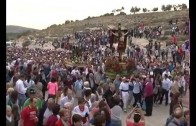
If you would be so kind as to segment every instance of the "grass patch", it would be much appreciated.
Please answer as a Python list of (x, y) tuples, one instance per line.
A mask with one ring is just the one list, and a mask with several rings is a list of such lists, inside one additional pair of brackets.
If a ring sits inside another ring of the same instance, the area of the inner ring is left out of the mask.
[(172, 31), (170, 30), (165, 30), (164, 33), (165, 36), (173, 34), (172, 33)]
[(164, 41), (169, 39), (169, 37), (167, 36), (162, 36), (164, 37), (159, 37), (158, 40)]
[(186, 35), (182, 35), (184, 36), (179, 36), (178, 39), (178, 41), (183, 41), (188, 40), (188, 36)]

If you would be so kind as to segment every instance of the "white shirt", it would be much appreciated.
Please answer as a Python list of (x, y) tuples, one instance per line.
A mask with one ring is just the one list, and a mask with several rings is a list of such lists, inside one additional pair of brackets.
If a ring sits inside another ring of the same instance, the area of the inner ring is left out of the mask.
[(83, 117), (87, 116), (86, 115), (87, 112), (89, 115), (89, 109), (85, 104), (84, 111), (82, 111), (80, 110), (78, 104), (73, 110), (72, 113), (74, 114), (72, 115), (77, 114), (78, 114), (82, 116)]
[(90, 110), (92, 106), (91, 99), (90, 99), (87, 101), (85, 97), (84, 98), (88, 103), (85, 104), (89, 109)]
[(171, 75), (169, 71), (167, 72), (168, 71), (164, 71), (162, 75), (162, 78), (166, 77), (165, 76), (166, 73), (169, 77)]
[(77, 70), (74, 69), (70, 72), (72, 73), (70, 74), (75, 76), (77, 72), (80, 76), (80, 72)]
[(129, 86), (128, 82), (121, 82), (119, 88), (119, 90), (126, 90), (124, 91), (129, 90)]
[(43, 118), (43, 125), (45, 125), (48, 119), (53, 113), (52, 111), (47, 108), (44, 113)]
[(10, 116), (11, 117), (6, 116), (6, 119), (11, 122), (12, 121), (12, 117)]
[(162, 84), (162, 88), (168, 91), (169, 91), (171, 85), (171, 81), (167, 78), (168, 79), (163, 79)]
[(32, 86), (35, 86), (35, 82), (32, 80), (29, 81), (29, 84), (27, 81), (26, 79), (25, 83), (28, 89), (29, 88)]
[(27, 87), (26, 89), (23, 82), (20, 78), (16, 83), (16, 87), (15, 85), (16, 91), (20, 94), (25, 94), (27, 89)]
[(134, 87), (133, 88), (133, 93), (137, 94), (140, 93), (140, 87), (141, 85), (138, 81), (137, 84), (135, 80), (133, 83)]
[(74, 100), (73, 96), (70, 100), (68, 97), (69, 96), (67, 96), (63, 97), (60, 101), (60, 107), (64, 107), (65, 103), (69, 102), (73, 104), (74, 104)]

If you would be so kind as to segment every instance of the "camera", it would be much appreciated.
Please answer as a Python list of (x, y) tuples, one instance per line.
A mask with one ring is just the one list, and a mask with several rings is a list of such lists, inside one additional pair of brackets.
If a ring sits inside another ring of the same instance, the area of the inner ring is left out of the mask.
[(140, 108), (141, 107), (139, 102), (138, 104), (137, 102), (136, 107), (136, 108)]

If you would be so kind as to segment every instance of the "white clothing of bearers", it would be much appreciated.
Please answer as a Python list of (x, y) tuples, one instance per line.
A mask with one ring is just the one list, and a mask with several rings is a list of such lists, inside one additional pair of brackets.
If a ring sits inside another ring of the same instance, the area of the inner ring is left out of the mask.
[(84, 121), (82, 126), (88, 126), (89, 125), (88, 121), (89, 121), (86, 116), (87, 113), (89, 116), (90, 111), (89, 113), (89, 108), (85, 105), (84, 109), (82, 112), (79, 107), (80, 106), (77, 106), (73, 109), (72, 114), (75, 115), (73, 114), (78, 114), (82, 116), (82, 120), (85, 120), (85, 124)]
[(122, 95), (122, 99), (124, 104), (123, 109), (124, 107), (124, 111), (126, 111), (129, 97), (129, 83), (127, 82), (121, 82), (120, 87), (119, 85), (119, 90), (120, 90)]

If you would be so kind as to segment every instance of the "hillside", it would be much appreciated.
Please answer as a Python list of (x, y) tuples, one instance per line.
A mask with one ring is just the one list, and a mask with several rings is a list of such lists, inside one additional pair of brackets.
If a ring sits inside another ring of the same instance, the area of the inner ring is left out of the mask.
[(146, 25), (151, 26), (158, 25), (167, 26), (168, 28), (168, 21), (172, 19), (177, 19), (182, 23), (186, 21), (189, 17), (189, 10), (180, 10), (176, 11), (162, 12), (144, 13), (131, 15), (123, 15), (109, 16), (105, 16), (90, 18), (80, 21), (78, 21), (56, 25), (57, 24), (54, 24), (47, 28), (43, 30), (37, 32), (35, 33), (39, 36), (61, 37), (67, 33), (72, 33), (76, 31), (83, 30), (87, 27), (93, 27), (104, 24), (103, 25), (105, 26), (110, 25), (116, 25), (119, 23), (126, 27), (132, 27), (139, 24), (139, 23), (143, 23)]
[(13, 25), (10, 25), (6, 26), (6, 33), (21, 33), (29, 31), (38, 31), (35, 29), (29, 28), (18, 26)]
[(23, 27), (19, 26), (9, 25), (7, 26), (6, 27), (6, 40), (9, 40), (18, 38), (20, 36), (25, 35), (30, 33), (30, 34), (35, 31), (39, 31), (38, 30), (30, 28)]

